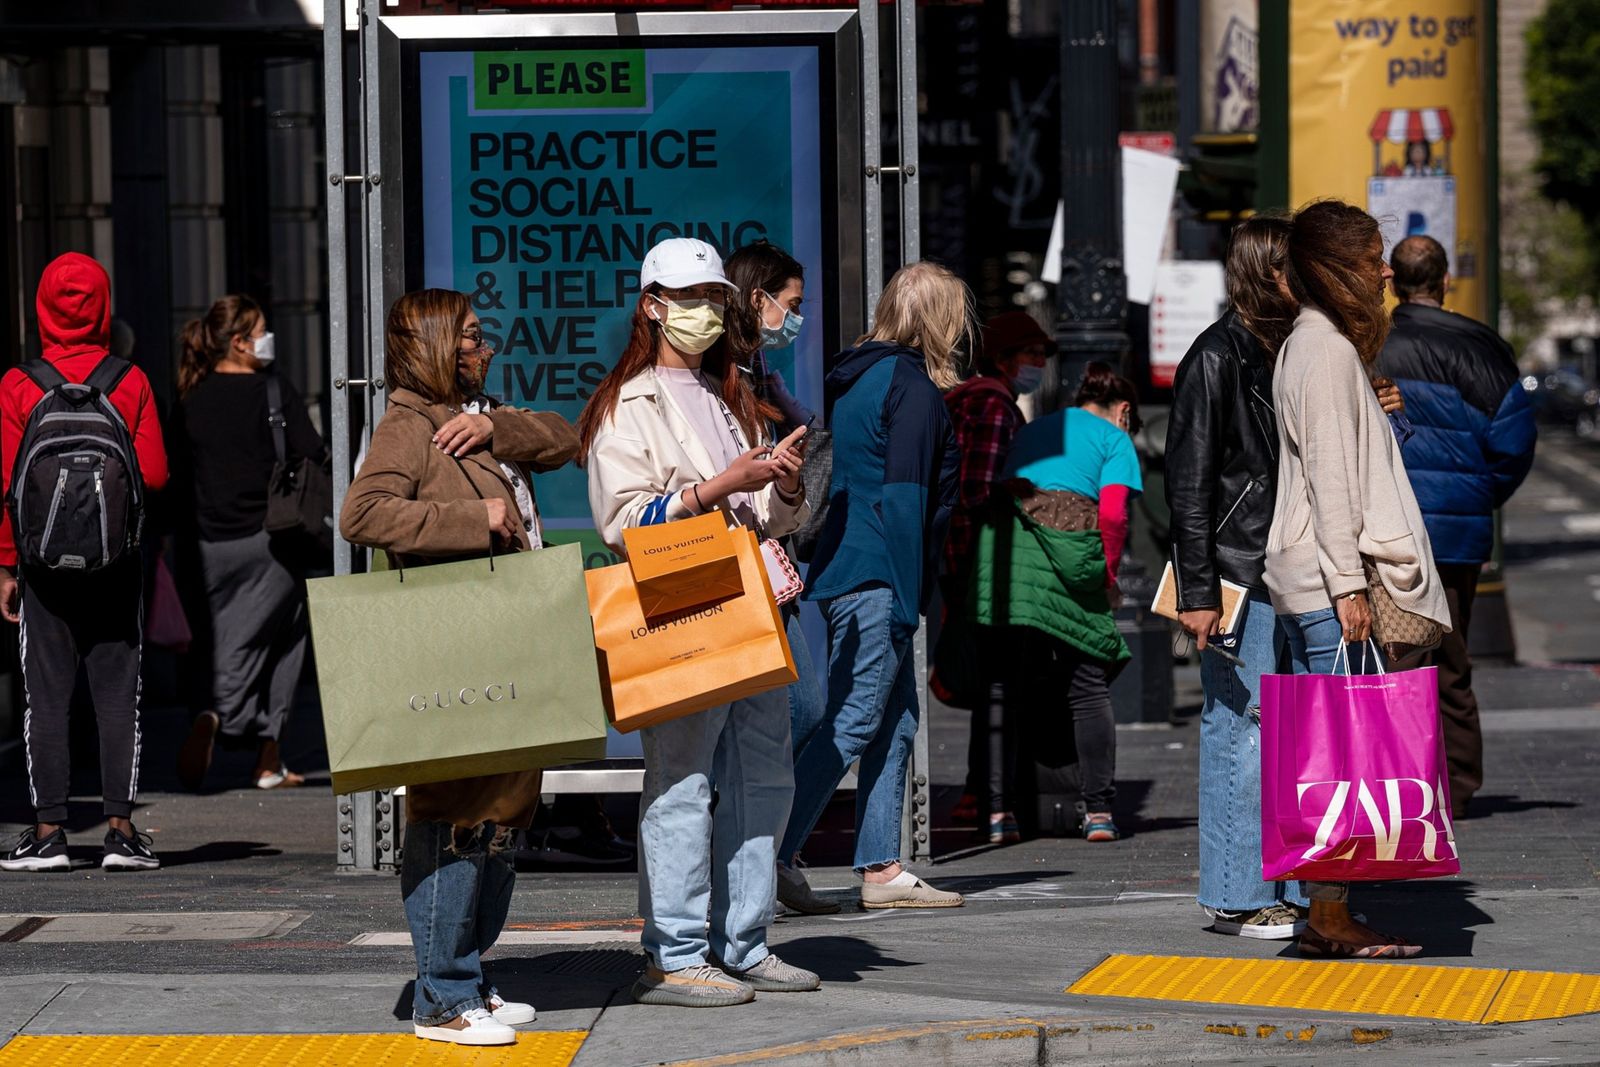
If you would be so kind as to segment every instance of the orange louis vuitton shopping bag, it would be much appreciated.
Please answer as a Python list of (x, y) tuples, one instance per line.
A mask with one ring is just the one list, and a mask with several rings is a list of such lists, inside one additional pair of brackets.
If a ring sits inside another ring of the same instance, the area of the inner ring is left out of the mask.
[(739, 566), (742, 592), (673, 614), (646, 617), (629, 563), (591, 570), (585, 573), (606, 708), (614, 727), (623, 733), (658, 724), (795, 682), (798, 675), (779, 611), (773, 598), (755, 535), (746, 529), (730, 530)]

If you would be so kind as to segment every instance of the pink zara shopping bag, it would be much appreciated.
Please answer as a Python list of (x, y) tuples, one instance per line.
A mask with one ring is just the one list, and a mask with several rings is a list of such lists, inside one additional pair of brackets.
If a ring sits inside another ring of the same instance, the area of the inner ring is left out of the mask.
[(1460, 872), (1454, 837), (1437, 694), (1435, 667), (1378, 674), (1264, 675), (1261, 696), (1263, 880), (1373, 881), (1445, 876)]

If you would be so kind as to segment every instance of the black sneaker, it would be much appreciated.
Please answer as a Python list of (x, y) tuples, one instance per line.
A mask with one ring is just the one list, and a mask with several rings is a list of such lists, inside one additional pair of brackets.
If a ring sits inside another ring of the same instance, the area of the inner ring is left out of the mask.
[(585, 832), (576, 827), (551, 827), (546, 832), (530, 831), (527, 836), (527, 847), (518, 854), (520, 858), (536, 863), (582, 866), (619, 866), (634, 861), (636, 850), (626, 842), (613, 836)]
[(132, 838), (114, 829), (108, 829), (104, 843), (104, 850), (101, 867), (106, 870), (129, 869), (158, 869), (161, 863), (150, 848), (152, 837), (135, 829)]
[(22, 834), (15, 847), (0, 860), (0, 870), (11, 871), (66, 871), (70, 869), (67, 840), (64, 830), (59, 828), (41, 840), (36, 837), (36, 827), (28, 827)]

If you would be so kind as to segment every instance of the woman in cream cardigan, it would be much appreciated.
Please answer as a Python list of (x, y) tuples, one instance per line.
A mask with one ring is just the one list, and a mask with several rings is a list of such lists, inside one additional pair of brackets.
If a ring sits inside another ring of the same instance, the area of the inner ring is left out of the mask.
[[(1370, 383), (1370, 368), (1381, 349), (1390, 323), (1382, 300), (1389, 271), (1377, 222), (1362, 210), (1335, 200), (1311, 203), (1295, 216), (1290, 236), (1288, 281), (1302, 310), (1277, 360), (1273, 389), (1281, 445), (1276, 507), (1267, 547), (1265, 579), (1287, 635), (1295, 673), (1334, 673), (1341, 647), (1348, 645), (1351, 665), (1376, 666), (1370, 646), (1372, 616), (1363, 557), (1371, 557), (1387, 591), (1400, 607), (1449, 627), (1449, 613), (1424, 524), (1393, 433)], [(1348, 884), (1306, 882), (1310, 916), (1298, 942), (1301, 955), (1350, 958), (1398, 958), (1418, 955), (1421, 946), (1368, 928), (1349, 913)]]

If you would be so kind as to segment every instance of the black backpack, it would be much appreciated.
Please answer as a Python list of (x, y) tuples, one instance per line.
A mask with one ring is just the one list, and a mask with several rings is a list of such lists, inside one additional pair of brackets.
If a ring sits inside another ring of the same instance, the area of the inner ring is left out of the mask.
[(132, 367), (127, 361), (107, 355), (82, 385), (70, 382), (44, 360), (29, 361), (18, 368), (44, 392), (28, 418), (14, 462), (6, 503), (11, 515), (20, 560), (24, 569), (87, 573), (105, 569), (138, 549), (144, 516), (144, 487), (131, 433), (109, 396)]

